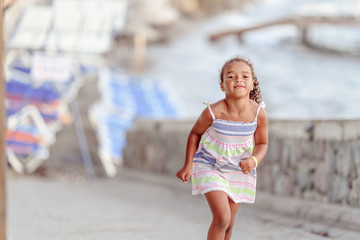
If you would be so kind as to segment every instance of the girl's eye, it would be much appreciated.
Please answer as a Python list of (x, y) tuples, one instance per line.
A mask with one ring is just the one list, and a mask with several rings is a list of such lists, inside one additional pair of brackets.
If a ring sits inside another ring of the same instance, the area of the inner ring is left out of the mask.
[(227, 77), (231, 79), (235, 77), (231, 75), (232, 76), (229, 76)]
[(244, 79), (247, 79), (249, 77), (247, 76), (243, 76)]

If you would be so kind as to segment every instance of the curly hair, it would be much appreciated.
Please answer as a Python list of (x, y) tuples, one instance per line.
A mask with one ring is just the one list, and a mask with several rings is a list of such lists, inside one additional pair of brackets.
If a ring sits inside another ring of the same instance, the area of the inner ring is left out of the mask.
[(258, 103), (261, 103), (262, 99), (259, 83), (257, 79), (257, 77), (254, 71), (253, 63), (249, 60), (245, 58), (238, 56), (236, 56), (226, 61), (223, 66), (220, 72), (220, 81), (223, 82), (223, 75), (226, 67), (230, 65), (231, 63), (236, 62), (243, 62), (249, 66), (250, 68), (254, 86), (253, 90), (249, 93), (249, 98), (253, 100)]

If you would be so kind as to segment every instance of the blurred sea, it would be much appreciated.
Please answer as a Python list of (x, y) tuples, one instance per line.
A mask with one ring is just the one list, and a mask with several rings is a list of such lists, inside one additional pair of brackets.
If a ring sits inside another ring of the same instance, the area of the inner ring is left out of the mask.
[[(238, 54), (250, 59), (254, 63), (255, 71), (258, 77), (268, 116), (273, 119), (349, 119), (360, 118), (360, 56), (353, 56), (339, 55), (318, 51), (303, 46), (300, 41), (300, 33), (296, 27), (291, 25), (282, 25), (250, 32), (244, 35), (244, 42), (240, 43), (237, 38), (232, 36), (221, 39), (214, 43), (208, 40), (209, 34), (231, 29), (245, 27), (275, 19), (318, 11), (310, 6), (321, 6), (321, 9), (326, 10), (326, 14), (340, 14), (352, 10), (354, 15), (360, 16), (360, 1), (333, 1), (309, 0), (305, 1), (295, 0), (291, 1), (281, 0), (259, 0), (254, 4), (241, 11), (230, 12), (192, 25), (186, 34), (181, 35), (177, 40), (167, 45), (156, 45), (148, 49), (147, 59), (152, 65), (144, 72), (147, 76), (159, 79), (178, 106), (182, 118), (196, 118), (204, 108), (203, 101), (216, 102), (224, 97), (219, 87), (219, 72), (224, 62), (231, 57)], [(359, 27), (326, 26), (314, 28), (309, 32), (312, 40), (345, 49), (360, 51), (360, 31)], [(338, 4), (337, 8), (323, 6), (327, 3)]]

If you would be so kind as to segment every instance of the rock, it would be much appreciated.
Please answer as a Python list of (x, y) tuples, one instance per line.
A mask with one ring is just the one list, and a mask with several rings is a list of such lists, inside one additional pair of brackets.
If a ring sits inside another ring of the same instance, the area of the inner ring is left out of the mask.
[(289, 166), (289, 162), (288, 160), (291, 153), (288, 145), (287, 141), (283, 143), (282, 147), (281, 158), (280, 156), (281, 165), (283, 168), (287, 168)]
[(334, 151), (333, 144), (330, 143), (326, 143), (325, 148), (324, 154), (324, 158), (326, 165), (326, 170), (327, 174), (331, 174), (335, 173), (335, 155)]
[(356, 166), (359, 167), (360, 167), (360, 141), (355, 141), (351, 143), (351, 147), (352, 157)]
[(279, 152), (280, 154), (282, 144), (281, 144), (280, 140), (274, 137), (270, 137), (269, 140), (269, 147), (267, 155), (267, 157), (272, 163), (277, 162), (279, 157)]
[(352, 180), (352, 188), (348, 196), (348, 201), (350, 206), (356, 207), (360, 207), (360, 178), (355, 178), (357, 179)]
[(289, 196), (291, 196), (292, 195), (293, 181), (291, 181), (290, 177), (282, 174), (275, 179), (274, 188), (274, 193), (278, 195)]
[(345, 177), (348, 177), (350, 172), (350, 145), (347, 143), (340, 143), (339, 146), (339, 148), (335, 156), (335, 160), (336, 172), (341, 175)]
[(326, 163), (324, 162), (318, 163), (315, 169), (314, 180), (315, 189), (319, 192), (323, 194), (326, 194), (328, 190), (328, 178), (326, 168)]
[(126, 33), (123, 35), (133, 36), (137, 36), (141, 34), (143, 36), (150, 42), (156, 42), (162, 40), (164, 37), (159, 27), (169, 26), (174, 23), (178, 20), (180, 16), (178, 12), (175, 8), (170, 5), (168, 0), (155, 0), (151, 1), (141, 0), (135, 0), (130, 6), (130, 11), (131, 13), (124, 31)]
[(353, 141), (350, 145), (350, 177), (351, 179), (355, 179), (359, 176), (359, 172), (360, 162), (359, 146), (354, 142)]
[(272, 192), (274, 187), (272, 173), (271, 165), (266, 165), (265, 167), (262, 163), (261, 165), (257, 170), (257, 189), (262, 190), (268, 192)]
[(328, 195), (330, 202), (335, 203), (340, 203), (347, 197), (348, 191), (348, 185), (347, 181), (344, 177), (337, 175), (336, 175), (330, 180)]
[(325, 145), (323, 141), (313, 141), (311, 147), (312, 158), (315, 159), (322, 159), (322, 157), (324, 153), (325, 149)]
[(313, 183), (312, 179), (312, 175), (314, 171), (315, 167), (315, 164), (310, 162), (306, 159), (302, 159), (298, 165), (296, 173), (296, 182), (300, 190), (303, 191), (307, 190), (312, 188)]
[(299, 160), (300, 158), (301, 160), (301, 154), (297, 145), (297, 141), (293, 140), (292, 142), (291, 140), (290, 149), (291, 149), (289, 159), (289, 167), (291, 168), (296, 165)]

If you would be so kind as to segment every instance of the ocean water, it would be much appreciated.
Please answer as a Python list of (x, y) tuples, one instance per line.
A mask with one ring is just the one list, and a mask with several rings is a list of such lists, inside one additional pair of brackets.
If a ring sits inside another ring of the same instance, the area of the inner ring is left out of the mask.
[[(317, 51), (303, 46), (300, 41), (300, 33), (296, 27), (289, 25), (285, 25), (267, 28), (247, 33), (244, 37), (242, 43), (232, 36), (224, 38), (216, 42), (208, 41), (209, 34), (225, 30), (249, 26), (262, 22), (298, 14), (304, 14), (308, 11), (317, 12), (310, 6), (316, 6), (320, 3), (344, 4), (343, 1), (303, 1), (263, 0), (257, 2), (241, 12), (237, 11), (229, 12), (222, 15), (193, 24), (186, 33), (182, 35), (176, 40), (168, 44), (149, 47), (147, 54), (147, 61), (151, 62), (151, 67), (147, 68), (144, 74), (157, 79), (162, 83), (178, 108), (182, 118), (196, 118), (205, 107), (202, 102), (206, 101), (215, 102), (225, 97), (219, 87), (219, 71), (226, 60), (235, 55), (240, 55), (250, 59), (254, 64), (255, 72), (258, 77), (268, 116), (274, 119), (360, 119), (360, 56), (339, 55)], [(326, 26), (311, 29), (311, 36), (314, 41), (343, 49), (355, 51), (360, 49), (360, 33), (359, 28)], [(352, 14), (360, 15), (360, 1), (348, 1), (353, 3)]]

